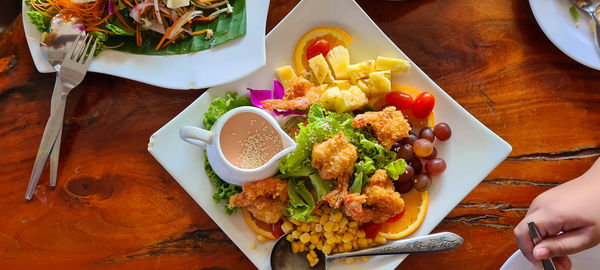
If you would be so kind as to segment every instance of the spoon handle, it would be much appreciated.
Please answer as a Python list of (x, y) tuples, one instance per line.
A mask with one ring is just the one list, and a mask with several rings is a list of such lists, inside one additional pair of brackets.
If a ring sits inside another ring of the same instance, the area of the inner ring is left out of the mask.
[(461, 245), (463, 241), (463, 238), (456, 234), (448, 232), (441, 232), (443, 233), (438, 233), (414, 238), (394, 241), (382, 245), (361, 249), (356, 251), (334, 254), (327, 257), (328, 262), (341, 258), (366, 256), (381, 255), (406, 254), (419, 253), (426, 253), (448, 251), (455, 249)]

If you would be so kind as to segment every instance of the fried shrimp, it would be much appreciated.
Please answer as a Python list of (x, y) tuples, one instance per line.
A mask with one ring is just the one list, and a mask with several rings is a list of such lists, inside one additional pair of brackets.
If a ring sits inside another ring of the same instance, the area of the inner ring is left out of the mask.
[(338, 134), (324, 141), (313, 146), (312, 157), (312, 167), (318, 170), (320, 177), (324, 179), (336, 179), (336, 188), (321, 198), (327, 201), (331, 207), (339, 208), (342, 202), (343, 198), (347, 193), (349, 179), (354, 170), (354, 166), (357, 159), (357, 149), (354, 145), (350, 144), (341, 130)]
[(263, 108), (267, 109), (288, 110), (288, 109), (303, 110), (308, 109), (312, 104), (318, 100), (325, 86), (317, 86), (305, 79), (300, 77), (296, 77), (289, 80), (288, 85), (290, 86), (286, 90), (283, 99), (270, 99), (261, 101)]
[(368, 184), (363, 189), (363, 194), (354, 193), (348, 194), (344, 197), (344, 210), (346, 215), (357, 221), (364, 223), (370, 222), (381, 223), (402, 212), (404, 208), (404, 202), (399, 193), (395, 191), (393, 182), (387, 175), (386, 171), (379, 169), (375, 173), (370, 179)]
[(229, 207), (232, 208), (236, 206), (243, 207), (247, 207), (247, 210), (252, 213), (254, 217), (262, 221), (270, 224), (275, 223), (280, 219), (287, 204), (288, 199), (287, 182), (276, 178), (269, 178), (243, 185), (243, 192), (235, 195), (231, 197)]
[(352, 124), (353, 128), (360, 128), (369, 125), (371, 126), (375, 135), (378, 140), (388, 151), (395, 143), (401, 139), (409, 136), (409, 132), (411, 129), (410, 125), (404, 117), (401, 111), (397, 111), (393, 106), (389, 106), (378, 112), (367, 112), (356, 116)]

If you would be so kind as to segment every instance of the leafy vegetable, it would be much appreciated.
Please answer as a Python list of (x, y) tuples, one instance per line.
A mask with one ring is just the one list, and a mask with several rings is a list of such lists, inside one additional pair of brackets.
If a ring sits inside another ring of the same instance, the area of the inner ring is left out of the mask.
[(109, 22), (108, 21), (105, 25), (106, 28), (116, 35), (130, 36), (134, 36), (134, 33), (129, 31), (130, 30), (125, 29), (125, 27), (119, 25), (123, 25), (120, 22), (116, 21), (115, 20), (114, 24)]
[(241, 187), (227, 183), (219, 177), (216, 174), (210, 165), (206, 153), (204, 155), (204, 168), (209, 178), (215, 187), (216, 191), (212, 197), (216, 204), (223, 204), (225, 212), (229, 215), (237, 211), (237, 207), (229, 208), (229, 201), (230, 197), (243, 191), (242, 190)]
[(308, 175), (311, 182), (316, 191), (316, 195), (319, 202), (320, 201), (322, 197), (331, 191), (331, 181), (326, 181), (322, 179), (319, 175), (315, 173), (315, 174)]
[(372, 159), (367, 156), (363, 156), (361, 160), (355, 164), (355, 176), (352, 185), (349, 190), (350, 193), (360, 193), (364, 185), (366, 185), (366, 179), (376, 171), (376, 168)]
[(205, 129), (211, 129), (215, 122), (224, 114), (230, 110), (237, 107), (246, 106), (252, 106), (250, 99), (245, 97), (240, 97), (237, 93), (233, 92), (228, 92), (224, 98), (219, 97), (214, 99), (209, 106), (208, 111), (204, 114), (203, 125)]
[(286, 216), (288, 216), (294, 219), (305, 222), (309, 222), (313, 221), (314, 217), (310, 215), (316, 206), (313, 196), (305, 186), (303, 180), (289, 179), (288, 182), (288, 190), (289, 200), (288, 207), (285, 211)]
[[(234, 92), (230, 92), (224, 97), (215, 98), (210, 104), (207, 112), (204, 116), (203, 123), (205, 129), (210, 129), (219, 118), (228, 111), (237, 107), (251, 105), (250, 98), (240, 97)], [(230, 184), (218, 177), (212, 168), (205, 153), (204, 156), (204, 168), (209, 178), (215, 187), (217, 191), (213, 194), (213, 198), (217, 204), (223, 203), (227, 214), (233, 214), (238, 208), (229, 208), (229, 201), (230, 197), (241, 192), (243, 190), (238, 186)]]
[(579, 17), (579, 15), (576, 8), (573, 6), (571, 6), (569, 10), (571, 15), (573, 18), (573, 19), (577, 20)]
[(394, 180), (397, 180), (400, 175), (403, 174), (405, 170), (407, 165), (404, 159), (398, 159), (394, 161), (385, 166), (385, 170), (386, 170), (388, 176)]
[(49, 32), (50, 24), (50, 20), (51, 18), (44, 16), (39, 12), (37, 11), (27, 11), (26, 13), (29, 17), (32, 24), (36, 26), (37, 30), (43, 33), (44, 32)]

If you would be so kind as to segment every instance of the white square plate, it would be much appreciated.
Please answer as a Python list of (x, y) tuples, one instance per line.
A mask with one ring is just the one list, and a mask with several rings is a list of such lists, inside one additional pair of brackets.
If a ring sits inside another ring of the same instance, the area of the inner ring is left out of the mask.
[[(409, 59), (385, 35), (353, 0), (303, 0), (266, 37), (267, 61), (265, 66), (247, 77), (227, 85), (211, 88), (171, 121), (151, 136), (148, 148), (150, 152), (158, 161), (196, 201), (259, 269), (268, 269), (270, 253), (274, 240), (264, 244), (256, 241), (256, 234), (250, 230), (243, 220), (241, 214), (227, 216), (220, 206), (214, 204), (212, 197), (214, 189), (203, 169), (203, 150), (179, 139), (179, 128), (185, 125), (201, 126), (203, 115), (212, 99), (219, 96), (224, 96), (227, 91), (236, 91), (247, 96), (246, 88), (263, 89), (271, 89), (276, 67), (291, 64), (293, 51), (296, 42), (306, 31), (319, 26), (334, 26), (346, 31), (354, 39), (349, 49), (352, 63), (374, 58), (379, 55)], [(413, 63), (410, 72), (394, 78), (394, 82), (433, 92), (437, 101), (435, 109), (437, 122), (446, 122), (454, 129), (451, 140), (436, 145), (439, 155), (447, 161), (447, 169), (443, 175), (435, 177), (429, 196), (429, 209), (423, 223), (413, 235), (425, 235), (432, 231), (443, 218), (511, 152), (511, 146), (489, 130), (455, 102)], [(331, 269), (394, 269), (406, 256), (383, 256), (376, 258), (372, 258), (367, 262), (358, 262), (348, 266), (344, 262), (332, 264)], [(253, 242), (259, 243), (256, 249), (250, 248)]]
[[(192, 89), (205, 88), (230, 82), (243, 77), (263, 66), (265, 62), (265, 37), (266, 19), (270, 0), (246, 0), (246, 12), (247, 28), (246, 35), (226, 42), (210, 49), (188, 54), (159, 56), (143, 55), (127, 53), (114, 50), (105, 50), (95, 57), (89, 69), (90, 71), (122, 77), (161, 87), (176, 89)], [(42, 55), (39, 46), (39, 41), (41, 34), (30, 21), (26, 13), (29, 9), (23, 0), (22, 9), (23, 24), (28, 45), (35, 65), (39, 72), (46, 73), (55, 72), (54, 68), (48, 63)]]

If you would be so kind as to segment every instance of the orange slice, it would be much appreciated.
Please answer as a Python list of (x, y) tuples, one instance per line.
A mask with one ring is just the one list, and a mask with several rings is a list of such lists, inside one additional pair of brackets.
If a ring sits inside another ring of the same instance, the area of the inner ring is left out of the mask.
[[(418, 118), (413, 115), (412, 110), (402, 111), (405, 116), (406, 116), (408, 121), (414, 126), (421, 127), (427, 127), (434, 128), (435, 122), (434, 112), (431, 112), (428, 117), (424, 118)], [(392, 91), (396, 91), (400, 92), (405, 93), (411, 96), (415, 99), (422, 92), (411, 87), (402, 85), (392, 85)]]
[(397, 239), (405, 237), (417, 229), (424, 220), (428, 206), (428, 191), (420, 192), (413, 188), (410, 192), (401, 195), (405, 203), (405, 214), (397, 220), (392, 222), (387, 222), (383, 223), (379, 233), (379, 235), (388, 239)]
[(341, 45), (348, 48), (353, 39), (344, 31), (334, 27), (317, 27), (304, 34), (297, 43), (294, 52), (294, 58), (293, 62), (296, 74), (300, 76), (303, 74), (303, 70), (311, 71), (310, 70), (306, 54), (309, 47), (318, 39), (323, 39), (327, 41), (331, 48)]
[(270, 225), (264, 222), (257, 219), (245, 208), (241, 208), (241, 211), (243, 215), (245, 221), (250, 228), (252, 230), (257, 234), (263, 236), (268, 239), (275, 239), (271, 231)]

